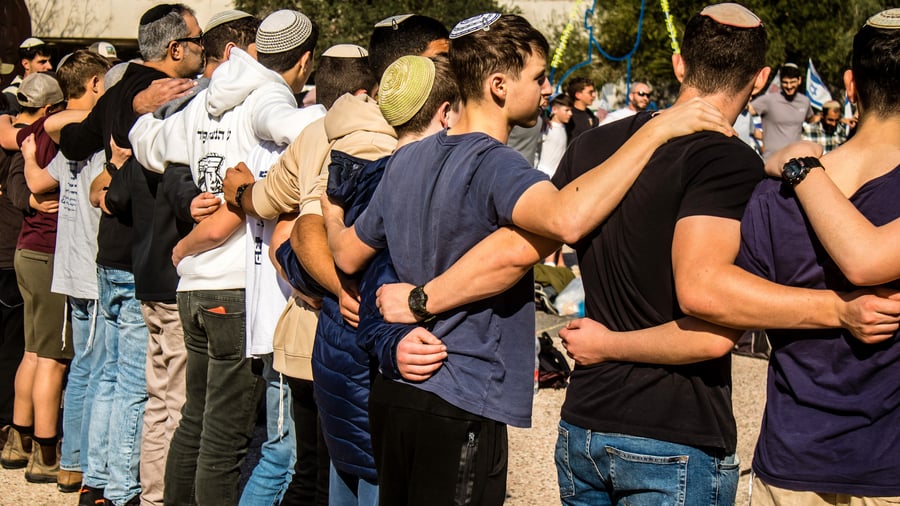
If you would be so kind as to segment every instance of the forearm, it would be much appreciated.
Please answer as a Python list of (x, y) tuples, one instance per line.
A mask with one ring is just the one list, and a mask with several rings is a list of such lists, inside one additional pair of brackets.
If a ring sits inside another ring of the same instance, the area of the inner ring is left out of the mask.
[(28, 188), (33, 194), (38, 194), (50, 191), (58, 187), (58, 181), (51, 176), (48, 171), (40, 167), (34, 158), (29, 157), (25, 159), (24, 170), (24, 174)]
[(830, 290), (820, 290), (783, 286), (754, 275), (737, 266), (731, 265), (708, 270), (705, 275), (680, 282), (692, 284), (691, 295), (683, 297), (679, 291), (679, 303), (686, 314), (723, 326), (740, 329), (774, 328), (779, 329), (813, 329), (842, 327), (841, 312), (844, 302), (838, 293)]
[(687, 317), (651, 328), (626, 332), (611, 332), (603, 334), (598, 344), (602, 349), (607, 361), (621, 361), (668, 365), (683, 365), (718, 358), (730, 352), (743, 331), (718, 326), (698, 319)]
[(9, 115), (2, 115), (0, 118), (0, 147), (7, 150), (18, 150), (19, 148), (16, 138), (19, 129), (13, 126), (13, 117)]
[(243, 225), (243, 214), (228, 206), (223, 206), (211, 216), (200, 223), (176, 245), (174, 253), (180, 258), (198, 254), (212, 249), (221, 245), (235, 232)]
[(559, 242), (544, 238), (517, 228), (503, 227), (494, 232), (467, 252), (446, 271), (426, 284), (423, 288), (428, 295), (427, 309), (434, 314), (439, 313), (502, 293), (517, 282), (532, 269), (535, 264), (559, 247)]
[(61, 132), (63, 127), (71, 123), (79, 123), (85, 119), (91, 111), (89, 110), (68, 109), (48, 117), (44, 124), (45, 131), (55, 143), (60, 144)]
[(108, 190), (108, 186), (111, 180), (111, 177), (105, 169), (92, 181), (90, 188), (90, 194), (89, 198), (92, 206), (96, 207), (100, 207), (101, 200), (105, 198), (106, 191)]
[(877, 285), (889, 282), (900, 277), (900, 257), (896, 253), (900, 248), (900, 221), (895, 221), (881, 227), (874, 226), (847, 198), (822, 169), (812, 169), (803, 181), (795, 186), (794, 190), (820, 241), (846, 277), (853, 283), (859, 286)]
[(291, 246), (304, 270), (331, 293), (337, 296), (341, 293), (341, 285), (329, 247), (322, 216), (314, 214), (308, 214), (299, 217), (295, 223), (290, 238)]

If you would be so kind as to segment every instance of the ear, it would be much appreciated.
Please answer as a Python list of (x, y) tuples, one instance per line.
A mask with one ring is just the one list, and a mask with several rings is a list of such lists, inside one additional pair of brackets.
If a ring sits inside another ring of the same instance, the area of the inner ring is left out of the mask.
[(233, 48), (238, 47), (232, 42), (228, 42), (225, 47), (223, 53), (223, 59), (227, 61), (230, 57), (230, 53)]
[(673, 53), (672, 57), (672, 61), (673, 69), (675, 76), (679, 83), (683, 81), (685, 74), (685, 66), (683, 58), (680, 54)]
[(93, 93), (99, 93), (102, 82), (99, 76), (93, 76), (90, 83), (90, 87)]
[(767, 66), (761, 69), (757, 74), (753, 85), (753, 89), (751, 93), (751, 96), (755, 95), (765, 88), (767, 82), (771, 71), (771, 68)]
[(312, 54), (310, 51), (306, 51), (301, 57), (299, 61), (300, 65), (299, 72), (306, 72), (308, 75), (312, 70)]
[(844, 72), (843, 76), (843, 80), (849, 101), (853, 104), (857, 104), (858, 99), (857, 92), (855, 88), (855, 80), (854, 75), (852, 70), (849, 69)]
[(440, 122), (442, 128), (445, 129), (448, 127), (449, 121), (449, 114), (451, 110), (451, 105), (449, 101), (445, 101), (440, 105), (435, 114), (435, 118)]
[(184, 50), (183, 43), (177, 42), (170, 42), (167, 50), (172, 60), (177, 61), (183, 60), (184, 55)]
[(507, 76), (503, 73), (498, 72), (490, 75), (487, 81), (491, 95), (496, 101), (505, 102), (507, 95)]

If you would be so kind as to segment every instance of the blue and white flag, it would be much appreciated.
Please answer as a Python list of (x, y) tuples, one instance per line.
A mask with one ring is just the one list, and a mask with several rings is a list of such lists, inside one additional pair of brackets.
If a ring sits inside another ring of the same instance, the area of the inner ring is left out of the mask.
[(824, 103), (833, 99), (828, 89), (815, 69), (812, 60), (809, 60), (806, 83), (806, 94), (814, 108), (821, 110)]

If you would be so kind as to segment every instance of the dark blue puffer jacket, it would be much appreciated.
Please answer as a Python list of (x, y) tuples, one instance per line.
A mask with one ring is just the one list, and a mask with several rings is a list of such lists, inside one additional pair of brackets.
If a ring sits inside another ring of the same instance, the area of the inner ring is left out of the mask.
[[(345, 323), (341, 315), (338, 301), (331, 295), (323, 299), (312, 357), (315, 393), (325, 438), (332, 462), (337, 470), (375, 482), (376, 476), (368, 419), (368, 402), (371, 380), (378, 366), (358, 343), (356, 329)], [(328, 195), (345, 210), (345, 222), (349, 227), (368, 204), (383, 173), (388, 157), (370, 163), (334, 150), (329, 170)], [(395, 326), (382, 323), (386, 328)]]

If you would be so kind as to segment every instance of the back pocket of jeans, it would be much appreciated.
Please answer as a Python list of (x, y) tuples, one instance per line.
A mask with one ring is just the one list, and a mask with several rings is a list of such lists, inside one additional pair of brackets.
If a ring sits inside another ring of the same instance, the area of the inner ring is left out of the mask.
[(226, 360), (235, 360), (243, 358), (246, 346), (245, 339), (245, 321), (243, 312), (227, 313), (214, 312), (201, 307), (200, 312), (202, 320), (202, 325), (206, 333), (208, 345), (209, 357)]
[(610, 460), (610, 479), (615, 490), (623, 494), (627, 494), (632, 491), (640, 491), (641, 504), (665, 506), (685, 505), (688, 455), (663, 456), (639, 454), (624, 451), (611, 447), (606, 447)]

